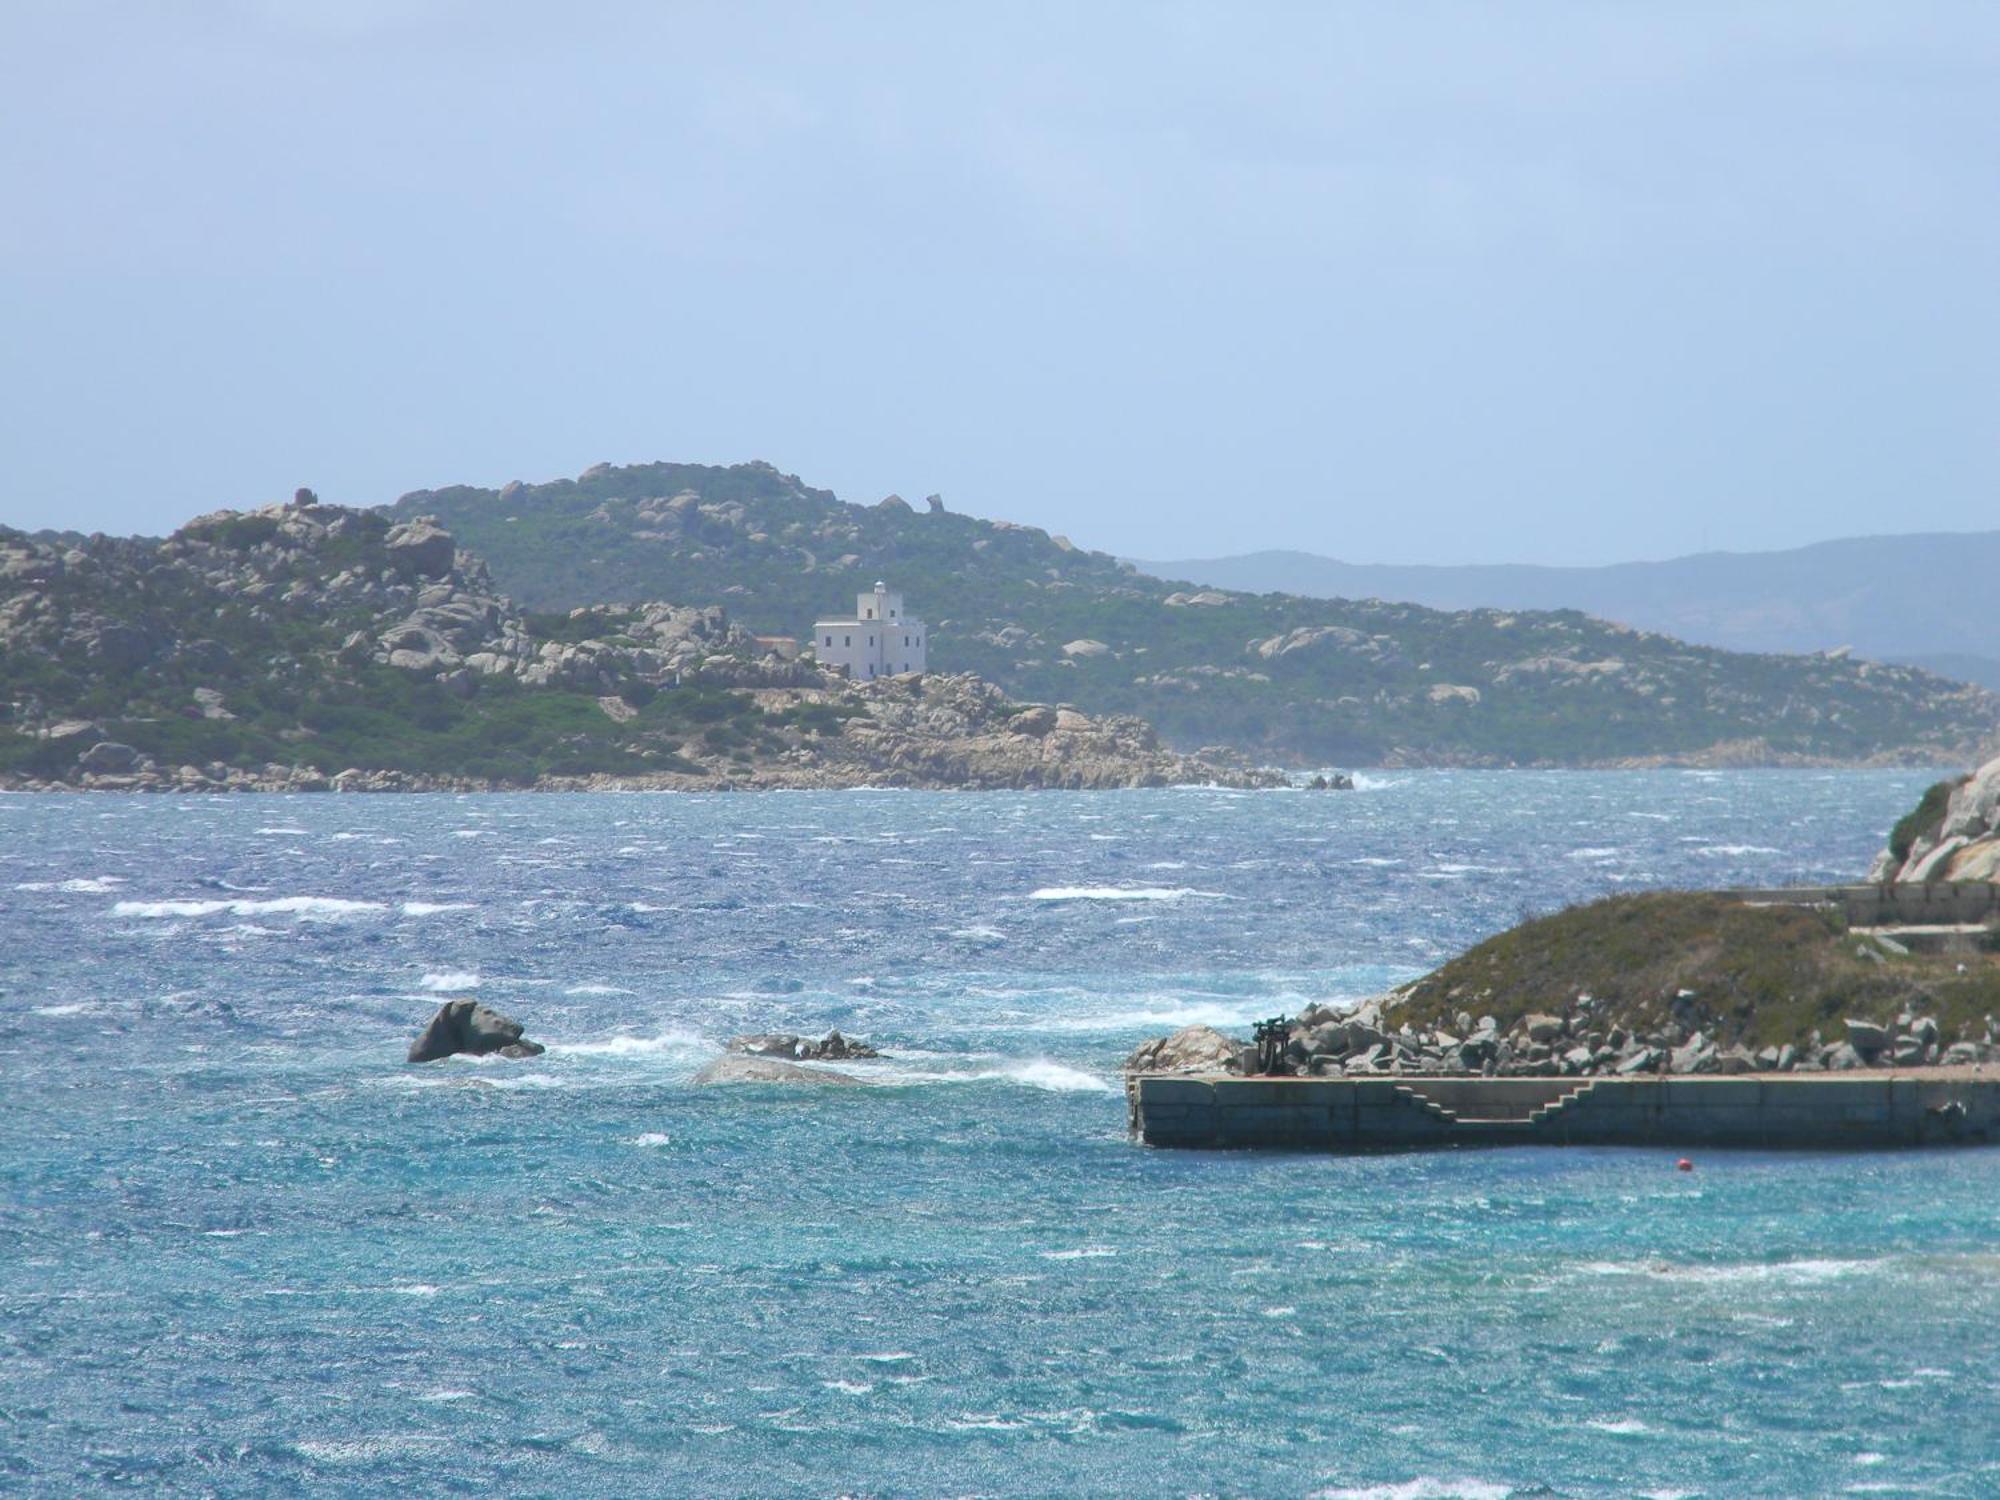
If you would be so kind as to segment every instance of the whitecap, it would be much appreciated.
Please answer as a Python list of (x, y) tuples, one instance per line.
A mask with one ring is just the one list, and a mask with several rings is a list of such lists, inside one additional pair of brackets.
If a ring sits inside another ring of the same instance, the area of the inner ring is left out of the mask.
[(14, 885), (15, 890), (25, 892), (43, 892), (54, 891), (77, 894), (109, 894), (125, 883), (125, 877), (108, 876), (72, 878), (54, 882), (48, 881), (25, 882)]
[(373, 1463), (384, 1458), (426, 1449), (449, 1440), (441, 1435), (407, 1434), (386, 1434), (363, 1438), (339, 1440), (299, 1440), (290, 1446), (303, 1457), (322, 1463)]
[(1653, 1432), (1653, 1428), (1643, 1421), (1635, 1418), (1622, 1419), (1596, 1419), (1587, 1421), (1585, 1425), (1596, 1430), (1615, 1435), (1641, 1435)]
[(1573, 860), (1584, 861), (1602, 861), (1619, 858), (1623, 855), (1623, 850), (1613, 847), (1582, 847), (1567, 852), (1566, 857)]
[(85, 1014), (94, 1008), (83, 1001), (32, 1007), (34, 1014), (51, 1017), (67, 1017)]
[(1027, 899), (1044, 902), (1156, 900), (1170, 901), (1193, 897), (1223, 899), (1222, 893), (1179, 887), (1078, 886), (1074, 887), (1044, 887), (1031, 892)]
[(824, 1388), (844, 1394), (856, 1396), (868, 1394), (875, 1388), (872, 1382), (854, 1382), (835, 1379), (821, 1382)]
[(1871, 1260), (1803, 1259), (1783, 1262), (1694, 1265), (1659, 1262), (1586, 1262), (1578, 1268), (1586, 1274), (1613, 1276), (1650, 1275), (1693, 1282), (1727, 1284), (1769, 1282), (1809, 1285), (1885, 1270), (1888, 1262)]
[(921, 1083), (945, 1083), (962, 1084), (992, 1082), (1009, 1082), (1053, 1092), (1111, 1093), (1116, 1091), (1111, 1083), (1094, 1074), (1048, 1060), (1032, 1060), (1006, 1064), (995, 1068), (961, 1072), (917, 1071), (896, 1071), (883, 1078), (883, 1082), (894, 1084)]
[(1119, 1253), (1115, 1248), (1096, 1246), (1087, 1246), (1073, 1249), (1040, 1252), (1040, 1258), (1053, 1261), (1067, 1261), (1114, 1257)]
[(259, 827), (254, 831), (260, 835), (287, 836), (310, 836), (310, 831), (303, 828), (284, 826)]
[(456, 902), (439, 902), (405, 901), (400, 908), (405, 916), (418, 917), (449, 912), (475, 910), (475, 903)]
[(149, 919), (210, 916), (225, 913), (241, 917), (291, 914), (306, 917), (342, 917), (382, 911), (385, 907), (379, 902), (308, 896), (291, 896), (265, 900), (202, 900), (120, 901), (113, 905), (113, 915)]
[(1467, 1478), (1453, 1479), (1419, 1476), (1404, 1483), (1331, 1488), (1315, 1492), (1314, 1500), (1506, 1500), (1515, 1492), (1512, 1485)]
[(567, 988), (563, 993), (568, 996), (589, 996), (632, 995), (634, 991), (611, 985), (592, 983)]
[(1698, 856), (1719, 857), (1741, 857), (1753, 855), (1778, 855), (1784, 851), (1774, 847), (1745, 844), (1726, 844), (1722, 845), (1703, 845), (1687, 851)]
[(471, 1390), (446, 1388), (426, 1393), (414, 1399), (426, 1403), (448, 1403), (476, 1399), (477, 1393)]
[(548, 1043), (549, 1054), (591, 1057), (637, 1057), (712, 1052), (714, 1044), (691, 1032), (673, 1031), (647, 1036), (620, 1033), (594, 1040)]
[(432, 1284), (414, 1283), (391, 1287), (391, 1291), (399, 1295), (428, 1298), (439, 1295), (441, 1288)]
[(481, 982), (479, 974), (459, 971), (426, 972), (418, 982), (418, 988), (433, 993), (463, 991), (477, 987)]
[(663, 1147), (670, 1144), (670, 1137), (667, 1133), (659, 1132), (648, 1132), (633, 1138), (630, 1143), (635, 1146), (648, 1147)]
[(891, 1364), (912, 1361), (917, 1357), (914, 1353), (903, 1351), (889, 1351), (876, 1353), (867, 1353), (854, 1356), (858, 1360), (874, 1363)]

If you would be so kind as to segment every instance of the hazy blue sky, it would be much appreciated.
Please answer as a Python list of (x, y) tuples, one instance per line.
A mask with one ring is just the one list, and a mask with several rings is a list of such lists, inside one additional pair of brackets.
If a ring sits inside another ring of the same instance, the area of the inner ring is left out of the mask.
[(1037, 523), (1108, 550), (1165, 557), (1294, 545), (1362, 561), (1602, 561), (1879, 531), (2000, 527), (2000, 6), (1981, 4), (984, 5), (794, 6), (444, 0), (0, 0), (0, 522), (162, 531), (201, 509), (279, 499), (303, 483), (340, 502), (379, 503), (413, 487), (572, 475), (596, 461), (765, 459), (854, 500), (942, 491), (952, 507)]

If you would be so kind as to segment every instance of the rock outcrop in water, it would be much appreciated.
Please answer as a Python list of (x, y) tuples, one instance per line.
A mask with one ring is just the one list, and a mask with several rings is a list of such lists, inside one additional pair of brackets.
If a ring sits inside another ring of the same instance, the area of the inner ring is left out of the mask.
[(861, 1086), (861, 1079), (829, 1069), (804, 1067), (774, 1058), (732, 1053), (717, 1059), (695, 1074), (691, 1082), (698, 1086), (762, 1083), (796, 1085)]
[(497, 1054), (514, 1059), (542, 1055), (546, 1047), (525, 1038), (522, 1024), (474, 1000), (457, 1000), (444, 1002), (420, 1035), (411, 1043), (406, 1060), (412, 1064), (439, 1060), (458, 1054), (479, 1055)]
[(817, 1039), (786, 1033), (765, 1033), (734, 1037), (726, 1044), (729, 1053), (794, 1061), (835, 1061), (879, 1058), (880, 1053), (869, 1045), (846, 1038), (836, 1029)]

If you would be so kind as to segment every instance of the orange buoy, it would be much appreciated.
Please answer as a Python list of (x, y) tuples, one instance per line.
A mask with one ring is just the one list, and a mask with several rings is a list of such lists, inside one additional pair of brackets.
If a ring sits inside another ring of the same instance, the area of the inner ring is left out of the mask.
[(1694, 1169), (1694, 1164), (1690, 1158), (1683, 1157), (1677, 1160), (1676, 1166), (1677, 1170), (1684, 1172), (1690, 1172)]

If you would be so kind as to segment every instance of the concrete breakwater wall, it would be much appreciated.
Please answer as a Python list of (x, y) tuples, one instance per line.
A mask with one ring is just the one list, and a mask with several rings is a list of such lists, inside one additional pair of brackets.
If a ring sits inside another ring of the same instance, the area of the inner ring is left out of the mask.
[(1521, 1078), (1243, 1078), (1224, 1076), (1137, 1076), (1130, 1089), (1134, 1130), (1151, 1146), (1357, 1151), (1507, 1144), (1583, 1145), (1697, 1145), (1791, 1149), (1880, 1148), (2000, 1142), (2000, 1076), (1931, 1073), (1879, 1073), (1825, 1077), (1782, 1075), (1569, 1079)]
[(1910, 925), (1964, 925), (1985, 923), (2000, 916), (2000, 883), (1982, 881), (1727, 889), (1718, 893), (1751, 904), (1789, 906), (1826, 906), (1840, 909), (1849, 925), (1863, 927)]

